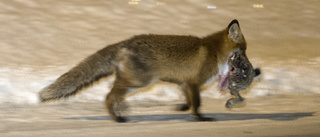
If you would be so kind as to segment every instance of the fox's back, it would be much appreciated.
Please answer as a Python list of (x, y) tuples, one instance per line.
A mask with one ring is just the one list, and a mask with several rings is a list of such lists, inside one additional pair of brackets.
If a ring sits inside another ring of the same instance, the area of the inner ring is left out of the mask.
[[(186, 79), (193, 79), (198, 76), (205, 61), (207, 57), (208, 53), (207, 49), (202, 43), (201, 38), (190, 36), (163, 35), (162, 35), (140, 35), (126, 41), (122, 44), (124, 49), (125, 54), (120, 55), (127, 55), (124, 60), (129, 61), (127, 63), (127, 67), (131, 67), (131, 69), (144, 69), (140, 72), (151, 73), (153, 75), (162, 79), (171, 79), (179, 81), (182, 81)], [(141, 66), (137, 67), (134, 66)]]

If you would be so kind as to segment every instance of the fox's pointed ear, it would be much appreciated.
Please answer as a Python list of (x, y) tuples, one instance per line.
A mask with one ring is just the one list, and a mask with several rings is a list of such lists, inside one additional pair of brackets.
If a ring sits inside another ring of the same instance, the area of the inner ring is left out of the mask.
[(233, 42), (238, 43), (242, 41), (243, 39), (242, 33), (239, 25), (239, 23), (236, 19), (232, 21), (228, 26), (228, 36), (231, 40), (232, 39)]

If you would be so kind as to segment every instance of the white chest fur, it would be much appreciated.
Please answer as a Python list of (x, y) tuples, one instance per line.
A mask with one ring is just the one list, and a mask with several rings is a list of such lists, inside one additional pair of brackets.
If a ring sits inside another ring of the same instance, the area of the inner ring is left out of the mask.
[(211, 83), (211, 82), (215, 82), (217, 79), (218, 81), (219, 75), (225, 75), (227, 74), (229, 70), (229, 66), (227, 61), (222, 64), (219, 64), (218, 67), (219, 69), (218, 74), (214, 75), (212, 75), (205, 83), (205, 85)]
[(228, 61), (224, 62), (226, 63), (220, 64), (219, 65), (219, 75), (224, 75), (228, 73), (229, 69)]

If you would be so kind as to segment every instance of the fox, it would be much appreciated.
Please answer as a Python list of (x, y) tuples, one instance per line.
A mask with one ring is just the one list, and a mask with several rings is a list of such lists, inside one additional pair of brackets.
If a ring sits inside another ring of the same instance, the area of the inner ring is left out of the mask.
[[(121, 115), (122, 109), (120, 105), (124, 100), (124, 96), (132, 89), (140, 88), (152, 85), (160, 81), (165, 81), (174, 83), (180, 86), (186, 98), (186, 104), (181, 105), (180, 110), (190, 110), (196, 121), (211, 121), (215, 120), (214, 118), (206, 117), (199, 112), (199, 108), (201, 104), (200, 91), (200, 86), (210, 81), (219, 79), (219, 83), (228, 83), (227, 75), (230, 70), (228, 59), (236, 53), (243, 57), (247, 58), (246, 53), (247, 45), (244, 37), (241, 31), (238, 19), (233, 19), (225, 29), (208, 35), (204, 37), (200, 37), (188, 35), (168, 35), (146, 34), (138, 35), (123, 41), (113, 44), (107, 46), (86, 58), (77, 65), (59, 77), (56, 81), (44, 88), (39, 93), (39, 97), (41, 102), (56, 100), (74, 95), (84, 88), (89, 86), (94, 82), (104, 77), (115, 75), (115, 79), (111, 91), (106, 95), (105, 102), (106, 109), (112, 119), (117, 122), (127, 122), (127, 118)], [(225, 86), (220, 89), (226, 90)]]

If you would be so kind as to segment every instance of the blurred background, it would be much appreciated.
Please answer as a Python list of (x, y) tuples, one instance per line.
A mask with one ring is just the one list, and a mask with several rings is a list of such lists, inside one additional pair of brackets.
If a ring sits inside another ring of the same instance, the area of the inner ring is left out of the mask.
[[(238, 19), (243, 33), (248, 43), (247, 54), (253, 66), (262, 68), (262, 76), (242, 95), (247, 98), (259, 96), (264, 96), (278, 94), (320, 94), (320, 44), (320, 13), (320, 0), (267, 0), (244, 0), (230, 1), (208, 0), (187, 0), (183, 1), (171, 0), (71, 0), (64, 1), (47, 0), (0, 0), (0, 104), (13, 103), (28, 103), (33, 104), (38, 103), (37, 95), (39, 91), (89, 55), (106, 46), (129, 38), (135, 35), (152, 33), (153, 34), (193, 35), (201, 37), (221, 30), (227, 27), (231, 20)], [(151, 91), (142, 95), (138, 94), (129, 96), (127, 100), (147, 100), (164, 101), (181, 100), (179, 88), (174, 85), (161, 83), (154, 87), (146, 89)], [(80, 101), (103, 100), (112, 85), (109, 84), (114, 80), (109, 78), (82, 92), (74, 98), (69, 99)], [(219, 93), (216, 82), (205, 87), (202, 96), (210, 98), (229, 98), (229, 95)]]

